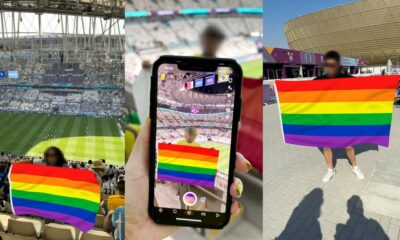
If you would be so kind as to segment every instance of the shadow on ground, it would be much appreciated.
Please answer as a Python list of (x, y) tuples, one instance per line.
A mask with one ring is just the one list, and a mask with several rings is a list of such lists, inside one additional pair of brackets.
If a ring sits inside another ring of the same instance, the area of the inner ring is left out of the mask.
[[(323, 192), (322, 188), (315, 188), (305, 196), (292, 213), (282, 233), (275, 239), (278, 240), (303, 239), (311, 239), (315, 240), (323, 238), (320, 224), (318, 220), (321, 214), (321, 207), (324, 201)], [(378, 239), (387, 240), (389, 239), (382, 227), (376, 219), (368, 218), (364, 215), (363, 202), (359, 196), (353, 195), (347, 202), (347, 210), (349, 217), (345, 224), (339, 222), (336, 226), (336, 232), (334, 236), (335, 240), (371, 239), (372, 240)], [(358, 226), (353, 225), (358, 223)]]

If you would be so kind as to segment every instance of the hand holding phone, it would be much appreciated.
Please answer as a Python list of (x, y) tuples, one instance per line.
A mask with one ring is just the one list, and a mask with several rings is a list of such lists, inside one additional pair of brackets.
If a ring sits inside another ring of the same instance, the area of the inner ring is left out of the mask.
[(230, 59), (184, 57), (172, 56), (161, 56), (153, 66), (150, 106), (151, 130), (150, 140), (149, 185), (149, 214), (156, 223), (172, 225), (213, 228), (223, 228), (230, 220), (231, 199), (229, 186), (234, 182), (233, 176), (236, 150), (238, 126), (240, 119), (242, 72), (240, 65), (234, 60)]
[[(176, 226), (172, 226), (156, 224), (150, 217), (148, 213), (148, 195), (149, 189), (148, 185), (149, 179), (148, 171), (149, 159), (150, 125), (150, 120), (149, 120), (144, 126), (137, 139), (134, 148), (126, 165), (126, 172), (125, 179), (126, 185), (125, 204), (126, 216), (125, 221), (126, 237), (130, 240), (142, 239), (155, 240), (160, 240), (174, 233), (179, 228)], [(237, 153), (235, 164), (237, 171), (245, 173), (251, 169), (251, 166), (248, 161), (244, 158), (242, 154)], [(240, 197), (237, 191), (237, 181), (241, 181), (235, 179), (234, 183), (230, 187), (230, 193), (233, 198), (237, 198)], [(234, 200), (232, 204), (231, 211), (232, 214), (237, 214), (240, 210), (239, 203)]]

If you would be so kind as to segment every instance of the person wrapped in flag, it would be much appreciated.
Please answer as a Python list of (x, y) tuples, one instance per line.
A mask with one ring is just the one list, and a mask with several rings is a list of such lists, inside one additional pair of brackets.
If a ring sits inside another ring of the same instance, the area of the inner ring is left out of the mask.
[(332, 148), (344, 148), (351, 165), (351, 170), (361, 181), (364, 176), (357, 164), (355, 152), (353, 146), (357, 144), (373, 144), (388, 147), (393, 106), (393, 101), (399, 80), (399, 76), (389, 76), (354, 78), (343, 71), (340, 61), (340, 54), (332, 50), (324, 55), (325, 74), (311, 81), (276, 81), (276, 86), (281, 116), (282, 127), (285, 143), (307, 146), (322, 147), (328, 170), (321, 181), (328, 182), (336, 173), (333, 162)]

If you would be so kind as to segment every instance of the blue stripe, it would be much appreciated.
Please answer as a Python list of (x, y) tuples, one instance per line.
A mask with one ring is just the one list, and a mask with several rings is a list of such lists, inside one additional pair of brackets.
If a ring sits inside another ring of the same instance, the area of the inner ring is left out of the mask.
[(319, 125), (303, 125), (287, 124), (283, 124), (283, 130), (285, 134), (292, 134), (310, 136), (389, 136), (390, 132), (390, 125), (369, 125), (349, 126), (331, 125), (333, 126)]
[(12, 200), (13, 206), (17, 206), (33, 208), (48, 211), (61, 213), (70, 215), (79, 218), (83, 219), (87, 221), (92, 222), (94, 221), (96, 217), (96, 213), (88, 211), (78, 208), (66, 206), (50, 203), (31, 200), (19, 198), (14, 198), (13, 196)]
[(213, 175), (201, 174), (193, 173), (189, 173), (177, 171), (168, 170), (164, 169), (158, 169), (158, 174), (163, 174), (178, 177), (192, 179), (208, 181), (213, 181), (215, 180), (215, 176)]

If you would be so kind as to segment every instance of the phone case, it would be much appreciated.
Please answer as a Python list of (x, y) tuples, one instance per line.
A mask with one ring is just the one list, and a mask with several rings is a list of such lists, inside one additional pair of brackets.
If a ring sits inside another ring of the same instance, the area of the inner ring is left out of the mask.
[(232, 198), (229, 193), (229, 186), (228, 189), (228, 194), (226, 205), (226, 212), (225, 219), (219, 224), (213, 224), (189, 222), (181, 222), (171, 218), (167, 220), (161, 219), (156, 215), (156, 209), (154, 206), (154, 194), (155, 178), (156, 142), (156, 124), (157, 102), (157, 92), (158, 82), (157, 75), (159, 66), (165, 63), (175, 63), (201, 67), (205, 65), (216, 66), (228, 66), (232, 68), (238, 76), (235, 83), (235, 93), (232, 128), (232, 137), (230, 151), (230, 159), (228, 179), (228, 186), (232, 185), (235, 165), (235, 164), (238, 128), (240, 119), (241, 105), (242, 72), (240, 65), (234, 59), (216, 58), (186, 57), (180, 56), (162, 56), (154, 63), (153, 67), (151, 80), (150, 109), (151, 128), (150, 151), (149, 176), (149, 193), (148, 212), (150, 216), (156, 223), (161, 224), (184, 226), (215, 229), (221, 229), (228, 224), (230, 217), (230, 211), (232, 200)]

